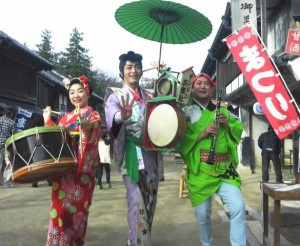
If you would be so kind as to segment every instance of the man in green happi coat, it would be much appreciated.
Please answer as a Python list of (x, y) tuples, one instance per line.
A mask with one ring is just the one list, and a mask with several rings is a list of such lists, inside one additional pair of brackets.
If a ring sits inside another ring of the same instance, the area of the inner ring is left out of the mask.
[[(203, 246), (211, 246), (213, 242), (211, 231), (211, 204), (213, 195), (218, 194), (227, 207), (230, 213), (230, 240), (232, 246), (246, 246), (246, 223), (245, 206), (240, 188), (241, 180), (236, 168), (239, 162), (236, 148), (240, 140), (243, 129), (241, 121), (234, 115), (222, 106), (216, 116), (215, 112), (216, 106), (211, 100), (216, 84), (208, 74), (200, 73), (193, 79), (192, 100), (192, 104), (183, 108), (187, 119), (187, 125), (185, 135), (178, 145), (179, 150), (184, 161), (187, 166), (186, 177), (186, 181), (193, 208), (194, 206), (198, 226), (199, 238)], [(212, 140), (212, 136), (216, 136), (216, 140), (214, 148), (215, 153), (213, 163), (207, 163)]]

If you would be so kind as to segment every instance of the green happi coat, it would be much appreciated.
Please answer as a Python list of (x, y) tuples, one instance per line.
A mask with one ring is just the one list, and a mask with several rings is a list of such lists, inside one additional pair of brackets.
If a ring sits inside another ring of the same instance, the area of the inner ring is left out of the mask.
[[(211, 101), (206, 108), (207, 109), (201, 111), (202, 113), (201, 118), (192, 123), (188, 119), (187, 123), (186, 132), (183, 138), (178, 144), (178, 148), (184, 161), (187, 166), (186, 177), (185, 177), (189, 193), (193, 207), (199, 205), (213, 195), (219, 188), (222, 182), (226, 182), (239, 187), (241, 183), (240, 177), (235, 171), (233, 175), (223, 175), (228, 173), (228, 170), (234, 170), (239, 163), (236, 148), (241, 138), (243, 127), (240, 120), (225, 108), (221, 107), (220, 112), (226, 115), (228, 119), (228, 123), (233, 139), (229, 135), (221, 125), (218, 131), (215, 147), (215, 153), (229, 153), (230, 161), (222, 163), (218, 163), (211, 165), (201, 161), (200, 155), (200, 151), (209, 151), (211, 144), (211, 137), (207, 137), (199, 142), (197, 140), (199, 133), (203, 132), (208, 125), (213, 123), (215, 115), (215, 106)], [(197, 110), (201, 108), (196, 106)]]

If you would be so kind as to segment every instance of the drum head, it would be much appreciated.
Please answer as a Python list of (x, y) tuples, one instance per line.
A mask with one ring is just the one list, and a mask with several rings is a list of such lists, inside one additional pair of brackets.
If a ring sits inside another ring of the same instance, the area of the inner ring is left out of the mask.
[(153, 144), (159, 147), (162, 147), (167, 146), (173, 141), (177, 134), (179, 125), (177, 113), (173, 107), (171, 105), (167, 104), (160, 104), (152, 111), (149, 117), (148, 124), (148, 133), (149, 137)]
[(167, 96), (171, 94), (172, 90), (172, 83), (170, 79), (165, 77), (161, 78), (157, 83), (157, 92), (158, 96)]

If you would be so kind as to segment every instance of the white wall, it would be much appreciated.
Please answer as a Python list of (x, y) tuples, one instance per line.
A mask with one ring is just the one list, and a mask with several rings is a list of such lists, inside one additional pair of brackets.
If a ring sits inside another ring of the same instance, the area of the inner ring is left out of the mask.
[(256, 169), (261, 169), (261, 150), (258, 146), (258, 139), (261, 133), (267, 131), (268, 123), (265, 116), (259, 116), (253, 115), (252, 120), (252, 135), (254, 151), (253, 156), (255, 160), (256, 165)]

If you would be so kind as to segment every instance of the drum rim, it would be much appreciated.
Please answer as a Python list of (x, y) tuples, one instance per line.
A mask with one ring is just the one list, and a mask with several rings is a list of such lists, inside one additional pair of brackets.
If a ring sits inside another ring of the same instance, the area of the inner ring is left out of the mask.
[(73, 160), (71, 161), (77, 164), (78, 164), (78, 160), (77, 160), (70, 156), (60, 157), (58, 164), (57, 162), (56, 164), (54, 159), (52, 159), (52, 158), (40, 161), (37, 161), (27, 165), (25, 162), (25, 165), (15, 170), (14, 169), (14, 164), (12, 164), (13, 168), (13, 173), (16, 172), (20, 171), (29, 167), (33, 167), (49, 165), (57, 165), (64, 164), (66, 162), (71, 162), (68, 160)]
[(29, 168), (40, 167), (38, 166), (55, 165), (62, 165), (67, 164), (78, 165), (78, 161), (71, 157), (61, 157), (61, 158), (58, 163), (55, 163), (54, 159), (47, 159), (42, 161), (31, 163), (33, 164), (26, 165), (22, 167), (17, 169), (18, 170), (13, 170), (13, 173), (18, 172), (25, 170)]
[[(70, 157), (64, 157), (62, 161), (59, 161), (61, 162), (57, 164), (53, 162), (41, 163), (38, 164), (37, 162), (29, 165), (29, 168), (28, 166), (24, 166), (12, 172), (12, 180), (17, 183), (31, 183), (35, 181), (33, 180), (35, 179), (28, 180), (30, 179), (21, 180), (23, 179), (19, 178), (25, 174), (32, 172), (30, 171), (26, 171), (26, 169), (30, 168), (34, 169), (34, 171), (38, 170), (38, 167), (48, 166), (51, 167), (58, 165), (62, 165), (65, 167), (69, 167), (65, 169), (64, 172), (60, 172), (56, 174), (52, 173), (51, 177), (49, 176), (48, 178), (52, 178), (58, 176), (62, 176), (74, 171), (77, 167), (78, 165), (78, 161), (74, 161), (74, 159), (70, 160)], [(41, 179), (39, 180), (35, 180), (36, 181), (40, 181), (45, 179)]]
[(6, 144), (7, 148), (13, 141), (16, 141), (32, 135), (36, 134), (36, 132), (40, 133), (57, 132), (66, 131), (66, 128), (59, 126), (42, 126), (40, 127), (36, 127), (28, 129), (25, 130), (14, 134), (6, 140)]

